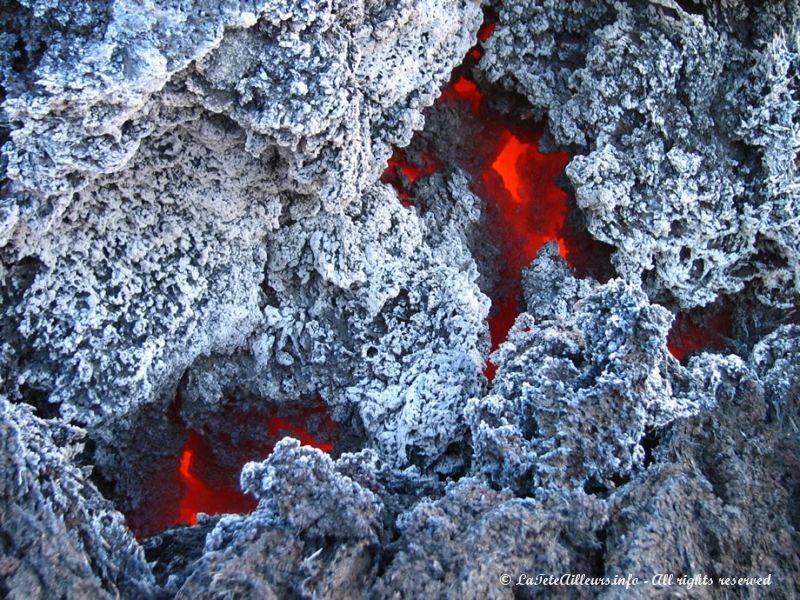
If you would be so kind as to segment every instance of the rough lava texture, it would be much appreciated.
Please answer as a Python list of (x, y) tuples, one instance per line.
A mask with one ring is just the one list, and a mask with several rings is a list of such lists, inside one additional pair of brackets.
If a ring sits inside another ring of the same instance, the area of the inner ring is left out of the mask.
[(317, 449), (300, 447), (296, 440), (286, 439), (278, 444), (270, 458), (262, 463), (249, 463), (242, 472), (242, 486), (261, 500), (257, 509), (252, 515), (223, 517), (207, 538), (203, 558), (185, 571), (178, 598), (222, 598), (233, 591), (248, 597), (286, 597), (295, 594), (323, 597), (351, 598), (363, 595), (375, 578), (380, 545), (389, 541), (399, 507), (411, 505), (428, 494), (439, 495), (441, 486), (437, 481), (421, 477), (414, 469), (404, 472), (386, 468), (372, 451), (344, 455), (336, 461)]
[[(9, 0), (0, 15), (0, 463), (0, 594), (15, 598), (474, 598), (563, 597), (564, 589), (503, 587), (499, 575), (582, 573), (589, 577), (635, 576), (647, 582), (657, 573), (735, 577), (772, 575), (771, 598), (800, 597), (800, 327), (782, 316), (800, 293), (800, 233), (796, 162), (798, 140), (798, 4), (660, 1), (509, 0), (483, 8), (498, 18), (492, 35), (460, 71), (506, 119), (548, 118), (539, 148), (571, 153), (565, 179), (573, 220), (613, 247), (617, 276), (605, 283), (578, 278), (550, 242), (522, 274), (521, 312), (505, 343), (490, 357), (497, 370), (492, 383), (482, 374), (490, 350), (487, 291), (499, 253), (486, 235), (486, 208), (459, 156), (479, 126), (460, 128), (458, 110), (429, 108), (474, 43), (483, 16), (479, 0), (279, 0), (206, 2)], [(337, 449), (330, 455), (287, 438), (241, 471), (241, 487), (259, 501), (252, 514), (207, 517), (137, 542), (121, 516), (153, 493), (145, 470), (167, 457), (176, 462), (189, 429), (205, 433), (259, 427), (258, 418), (304, 411), (321, 397), (337, 424)], [(675, 310), (733, 302), (735, 355), (696, 353), (682, 365), (666, 345)], [(379, 179), (389, 157), (423, 127), (442, 169), (409, 183), (413, 207)], [(576, 598), (670, 598), (686, 590), (643, 584), (635, 589), (579, 587), (568, 590)], [(764, 589), (694, 587), (691, 597), (751, 597)]]
[[(694, 378), (703, 382), (710, 398), (716, 401), (715, 409), (675, 423), (666, 433), (655, 453), (653, 466), (611, 497), (611, 523), (607, 533), (605, 559), (607, 568), (648, 578), (654, 572), (703, 573), (711, 577), (727, 577), (726, 573), (773, 573), (777, 583), (769, 591), (770, 596), (789, 598), (796, 595), (800, 578), (800, 560), (796, 551), (799, 542), (796, 497), (799, 482), (798, 431), (775, 419), (774, 406), (785, 403), (786, 397), (771, 394), (754, 369), (737, 358), (703, 355), (690, 361), (689, 370)], [(716, 598), (719, 592), (712, 588), (700, 588), (695, 597)], [(738, 590), (742, 597), (753, 592)]]
[[(470, 280), (468, 255), (452, 260), (457, 248), (419, 251), (425, 233), (412, 213), (375, 204), (397, 204), (390, 192), (374, 186), (395, 143), (407, 143), (421, 113), (470, 45), (481, 18), (477, 2), (434, 2), (306, 3), (135, 8), (119, 1), (108, 7), (106, 26), (67, 33), (82, 5), (18, 7), (15, 18), (8, 16), (9, 36), (17, 35), (8, 67), (4, 117), (11, 134), (2, 151), (7, 160), (5, 197), (8, 218), (3, 237), (3, 336), (0, 374), (5, 392), (86, 426), (99, 445), (98, 464), (107, 472), (129, 466), (117, 451), (140, 437), (130, 416), (154, 401), (164, 411), (185, 371), (198, 361), (193, 377), (210, 370), (216, 383), (203, 388), (204, 399), (220, 387), (219, 364), (236, 354), (229, 376), (234, 380), (255, 380), (278, 401), (332, 385), (330, 403), (352, 414), (359, 399), (370, 397), (358, 410), (375, 438), (404, 461), (410, 451), (429, 463), (465, 426), (442, 416), (430, 417), (444, 432), (429, 429), (422, 406), (464, 403), (478, 389), (482, 359), (479, 345), (487, 303)], [(442, 305), (441, 324), (449, 333), (437, 347), (421, 343), (432, 325), (425, 314), (393, 333), (394, 324), (435, 303)], [(374, 361), (381, 372), (373, 376), (364, 352), (397, 355)], [(366, 321), (357, 336), (347, 336), (346, 322), (360, 317)], [(192, 425), (193, 395), (187, 392), (186, 421)], [(346, 378), (330, 373), (331, 362), (341, 362)], [(25, 79), (11, 67), (26, 57)], [(363, 343), (389, 335), (378, 349)], [(431, 297), (417, 284), (430, 278)], [(401, 260), (387, 261), (385, 252), (399, 253)], [(450, 298), (462, 304), (451, 317)], [(407, 235), (385, 235), (395, 225)]]
[[(797, 404), (780, 360), (798, 364), (795, 327), (767, 338), (749, 363), (733, 356), (700, 354), (684, 368), (666, 351), (664, 309), (649, 304), (640, 290), (616, 280), (603, 285), (574, 279), (553, 245), (547, 245), (526, 276), (526, 293), (538, 289), (536, 315), (524, 313), (511, 337), (493, 357), (499, 367), (492, 394), (473, 401), (466, 410), (474, 446), (469, 473), (444, 485), (415, 469), (391, 469), (370, 450), (334, 459), (286, 439), (264, 463), (250, 463), (242, 473), (242, 485), (260, 498), (259, 508), (252, 515), (224, 517), (207, 537), (203, 558), (172, 575), (178, 597), (223, 598), (229, 591), (278, 597), (295, 594), (322, 597), (437, 597), (512, 598), (513, 590), (497, 584), (500, 573), (583, 573), (591, 577), (635, 576), (648, 583), (654, 573), (702, 573), (719, 578), (729, 573), (774, 574), (770, 595), (788, 599), (797, 593), (800, 574), (797, 503), (800, 437), (790, 418), (777, 418), (777, 407)], [(574, 597), (624, 597), (624, 589), (575, 588)], [(639, 597), (673, 597), (673, 589), (645, 584), (635, 590)], [(633, 349), (649, 340), (657, 362), (648, 363)], [(699, 588), (700, 597), (716, 598), (717, 590)], [(546, 353), (532, 351), (546, 340), (550, 345)], [(607, 312), (588, 310), (600, 302)], [(581, 288), (581, 300), (574, 302), (575, 290)], [(540, 293), (555, 281), (555, 291)]]
[(503, 1), (495, 34), (488, 40), (480, 67), (487, 79), (524, 94), (538, 113), (546, 113), (554, 143), (578, 152), (566, 170), (592, 235), (615, 246), (613, 261), (618, 273), (631, 282), (641, 282), (647, 292), (678, 303), (683, 309), (710, 303), (721, 293), (735, 293), (750, 285), (765, 302), (787, 304), (800, 293), (797, 149), (800, 144), (800, 112), (795, 79), (800, 61), (797, 32), (800, 7), (796, 2), (768, 2), (762, 8), (742, 1), (704, 2), (664, 0), (638, 3), (575, 1), (537, 2)]
[[(674, 394), (669, 377), (674, 361), (663, 344), (672, 318), (667, 310), (650, 304), (642, 291), (618, 279), (589, 291), (588, 281), (577, 282), (559, 257), (557, 242), (550, 242), (539, 253), (539, 258), (525, 277), (526, 298), (535, 298), (536, 317), (528, 313), (520, 316), (506, 343), (492, 356), (493, 363), (500, 365), (491, 393), (470, 405), (473, 421), (473, 445), (477, 461), (473, 465), (498, 485), (530, 493), (534, 488), (577, 489), (612, 488), (642, 467), (645, 454), (640, 443), (647, 429), (662, 426), (675, 418), (696, 412), (703, 400)], [(549, 307), (541, 306), (547, 297), (554, 301)]]
[[(3, 115), (11, 135), (2, 150), (6, 164), (3, 284), (3, 381), (9, 395), (17, 399), (28, 390), (44, 393), (66, 418), (88, 423), (129, 412), (139, 404), (167, 398), (182, 373), (197, 357), (234, 352), (265, 317), (262, 284), (268, 264), (283, 260), (268, 253), (268, 234), (282, 225), (300, 227), (320, 211), (341, 215), (379, 176), (394, 143), (408, 143), (413, 127), (421, 127), (420, 109), (434, 100), (442, 83), (467, 50), (481, 19), (476, 2), (434, 0), (427, 2), (262, 3), (139, 7), (116, 1), (106, 8), (106, 24), (77, 34), (68, 30), (82, 5), (18, 7), (18, 15), (6, 19), (15, 52), (30, 61), (23, 79), (8, 60)], [(364, 276), (343, 274), (332, 282), (346, 290)], [(395, 61), (400, 75), (386, 76), (386, 65)], [(358, 243), (344, 235), (338, 246)]]
[[(265, 286), (271, 300), (263, 310), (263, 321), (250, 338), (247, 356), (208, 361), (190, 371), (187, 404), (213, 402), (225, 387), (234, 385), (265, 398), (295, 397), (318, 389), (339, 421), (354, 411), (370, 442), (382, 450), (382, 455), (397, 463), (418, 462), (427, 465), (463, 434), (466, 425), (451, 416), (460, 412), (469, 397), (481, 393), (483, 361), (488, 345), (485, 320), (489, 305), (476, 283), (478, 274), (463, 237), (442, 237), (441, 227), (446, 218), (424, 220), (401, 205), (392, 189), (376, 184), (343, 215), (318, 214), (281, 228), (268, 238)], [(465, 197), (464, 220), (478, 220), (477, 198)]]
[(89, 480), (87, 471), (76, 465), (76, 456), (83, 450), (83, 432), (60, 422), (39, 420), (29, 406), (12, 404), (0, 397), (0, 464), (3, 474), (0, 494), (0, 591), (4, 597), (16, 600), (32, 598), (83, 598), (148, 597), (155, 591), (154, 580), (141, 548), (135, 542), (122, 517)]

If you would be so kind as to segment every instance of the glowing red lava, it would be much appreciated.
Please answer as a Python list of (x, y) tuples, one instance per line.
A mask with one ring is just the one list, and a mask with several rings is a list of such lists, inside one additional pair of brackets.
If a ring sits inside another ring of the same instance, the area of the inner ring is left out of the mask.
[(227, 513), (248, 513), (255, 509), (257, 503), (254, 498), (243, 493), (234, 482), (205, 481), (209, 471), (219, 470), (219, 466), (215, 460), (213, 450), (205, 439), (192, 429), (189, 434), (182, 452), (178, 471), (185, 488), (185, 492), (179, 503), (178, 519), (169, 525), (181, 523), (197, 524), (197, 514), (201, 512), (212, 515)]
[[(567, 258), (567, 242), (561, 237), (567, 214), (567, 194), (555, 184), (555, 178), (562, 173), (570, 157), (565, 153), (543, 154), (538, 151), (539, 130), (516, 134), (506, 129), (500, 134), (495, 158), (481, 173), (480, 184), (473, 190), (486, 201), (487, 222), (495, 233), (496, 243), (502, 253), (504, 264), (501, 274), (504, 280), (491, 295), (493, 304), (489, 319), (492, 347), (492, 352), (504, 341), (519, 312), (522, 269), (529, 265), (542, 245), (553, 239), (558, 241), (561, 255)], [(494, 379), (494, 365), (488, 363), (486, 374), (489, 379)]]
[(732, 329), (732, 313), (727, 310), (719, 310), (699, 319), (695, 316), (694, 320), (688, 313), (679, 314), (675, 320), (668, 336), (668, 349), (679, 361), (685, 362), (689, 355), (702, 351), (724, 351), (728, 345), (726, 338), (730, 337)]
[[(464, 146), (462, 155), (455, 157), (455, 163), (471, 175), (473, 192), (484, 200), (487, 239), (498, 249), (503, 265), (497, 265), (497, 283), (485, 291), (492, 301), (489, 323), (492, 352), (503, 342), (520, 311), (522, 269), (529, 265), (542, 245), (551, 240), (558, 241), (561, 255), (583, 276), (590, 274), (604, 281), (610, 266), (607, 250), (584, 231), (577, 231), (568, 221), (568, 194), (554, 182), (563, 172), (570, 158), (565, 152), (546, 154), (539, 152), (539, 141), (544, 124), (511, 119), (486, 109), (483, 95), (469, 74), (471, 66), (482, 57), (482, 45), (493, 33), (497, 15), (492, 9), (486, 9), (484, 24), (479, 31), (477, 44), (469, 52), (463, 65), (459, 67), (437, 101), (437, 106), (447, 106), (465, 122), (464, 130), (480, 132), (473, 138), (459, 141)], [(414, 153), (415, 158), (422, 156), (421, 164), (411, 163), (405, 153), (397, 149), (382, 180), (395, 186), (403, 203), (409, 205), (412, 195), (408, 186), (417, 178), (442, 168), (443, 162), (430, 150)], [(489, 362), (485, 373), (490, 380), (494, 378), (495, 367)], [(406, 174), (406, 181), (401, 180), (400, 173)]]
[(448, 104), (465, 101), (470, 103), (473, 115), (479, 116), (483, 96), (479, 91), (476, 84), (462, 75), (457, 77), (442, 93), (438, 101)]
[(493, 34), (496, 24), (497, 14), (493, 9), (489, 8), (486, 13), (484, 22), (478, 31), (477, 38), (479, 42), (485, 42)]
[(543, 244), (554, 239), (558, 241), (561, 255), (567, 257), (566, 251), (567, 243), (561, 236), (567, 215), (567, 194), (555, 184), (555, 178), (562, 173), (569, 159), (567, 153), (541, 154), (538, 150), (538, 132), (531, 133), (526, 140), (519, 138), (509, 131), (505, 131), (500, 138), (500, 150), (490, 167), (482, 173), (484, 187), (490, 195), (505, 230), (506, 262), (516, 280), (520, 277), (521, 269), (529, 264)]
[[(453, 106), (466, 104), (474, 118), (480, 122), (483, 135), (476, 143), (482, 145), (469, 152), (461, 166), (473, 175), (472, 191), (485, 201), (486, 219), (489, 235), (501, 252), (504, 264), (499, 270), (503, 282), (490, 291), (492, 306), (489, 322), (493, 352), (504, 340), (519, 311), (518, 303), (521, 293), (521, 272), (535, 257), (537, 251), (547, 242), (554, 239), (558, 241), (562, 255), (569, 260), (570, 243), (563, 235), (567, 214), (567, 193), (556, 185), (555, 180), (563, 171), (570, 157), (565, 153), (542, 154), (537, 148), (542, 127), (526, 125), (512, 129), (504, 120), (486, 115), (481, 110), (483, 98), (475, 83), (460, 74), (444, 91), (438, 102)], [(392, 183), (391, 173), (403, 172), (410, 182), (441, 168), (441, 163), (428, 155), (427, 164), (410, 164), (399, 150), (390, 162), (384, 181)], [(411, 195), (404, 186), (399, 188), (402, 201)], [(495, 368), (489, 363), (486, 374), (492, 379)]]
[[(146, 478), (146, 487), (149, 493), (140, 506), (126, 515), (129, 525), (139, 539), (181, 523), (198, 524), (197, 515), (202, 512), (211, 515), (234, 513), (242, 514), (252, 512), (257, 504), (255, 499), (241, 491), (238, 484), (239, 474), (245, 463), (252, 460), (262, 460), (270, 454), (276, 442), (287, 435), (297, 438), (304, 445), (316, 447), (326, 452), (332, 451), (336, 424), (327, 414), (325, 404), (320, 402), (292, 416), (266, 418), (259, 439), (246, 438), (234, 440), (230, 434), (220, 432), (215, 435), (190, 430), (177, 461), (173, 458), (155, 467)], [(234, 430), (241, 425), (263, 417), (257, 415), (239, 414), (233, 417), (230, 429)], [(173, 406), (168, 413), (173, 417), (180, 411)], [(309, 433), (313, 428), (315, 435)]]
[[(563, 171), (570, 157), (564, 152), (546, 154), (538, 151), (539, 138), (543, 130), (542, 124), (512, 123), (507, 119), (482, 110), (484, 98), (475, 83), (462, 74), (457, 74), (439, 101), (456, 109), (461, 105), (469, 106), (471, 115), (480, 127), (481, 137), (460, 165), (472, 175), (472, 191), (485, 201), (487, 234), (501, 253), (504, 263), (498, 269), (501, 282), (488, 292), (492, 301), (489, 322), (492, 352), (504, 341), (519, 312), (519, 301), (521, 294), (521, 272), (535, 257), (537, 251), (547, 242), (554, 239), (558, 241), (562, 255), (569, 260), (570, 242), (563, 237), (567, 215), (567, 193), (554, 182)], [(486, 371), (487, 377), (493, 380), (495, 369), (489, 361)]]
[(390, 184), (397, 190), (401, 203), (405, 206), (413, 206), (413, 196), (408, 190), (409, 186), (420, 177), (429, 175), (442, 169), (442, 164), (428, 153), (422, 153), (418, 164), (412, 164), (400, 150), (395, 150), (394, 155), (389, 159), (387, 167), (381, 178), (381, 182)]

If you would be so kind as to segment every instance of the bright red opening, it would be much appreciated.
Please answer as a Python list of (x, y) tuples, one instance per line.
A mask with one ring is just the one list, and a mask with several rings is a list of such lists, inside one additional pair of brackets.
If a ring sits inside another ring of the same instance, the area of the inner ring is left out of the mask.
[[(152, 469), (145, 479), (145, 486), (148, 491), (140, 506), (125, 516), (138, 539), (155, 534), (169, 527), (183, 523), (194, 525), (198, 522), (197, 515), (202, 512), (211, 515), (234, 513), (243, 514), (254, 511), (257, 504), (254, 498), (243, 493), (239, 487), (239, 473), (246, 462), (265, 459), (271, 452), (276, 442), (286, 436), (296, 437), (303, 445), (316, 447), (326, 452), (332, 451), (336, 425), (327, 413), (326, 405), (318, 398), (313, 405), (283, 416), (264, 417), (260, 414), (236, 412), (233, 408), (222, 429), (212, 433), (205, 431), (189, 430), (179, 456), (166, 459)], [(180, 395), (168, 413), (174, 423), (180, 411)]]
[[(561, 174), (569, 159), (567, 153), (541, 154), (538, 149), (540, 130), (516, 132), (499, 125), (493, 160), (483, 167), (480, 180), (473, 186), (473, 190), (486, 201), (487, 220), (503, 259), (502, 280), (491, 293), (492, 305), (489, 320), (492, 352), (503, 342), (520, 311), (521, 283), (521, 270), (531, 263), (539, 249), (550, 240), (557, 240), (562, 256), (567, 257), (567, 243), (561, 236), (567, 216), (567, 193), (556, 185), (555, 178)], [(488, 379), (494, 379), (495, 366), (489, 361), (486, 372)]]
[[(498, 250), (502, 264), (497, 265), (498, 283), (486, 292), (492, 301), (489, 323), (492, 352), (503, 342), (520, 311), (522, 269), (529, 265), (542, 245), (551, 240), (558, 241), (561, 255), (583, 276), (590, 274), (603, 281), (610, 276), (610, 248), (594, 240), (584, 231), (579, 231), (568, 221), (568, 194), (555, 182), (571, 158), (564, 152), (545, 154), (538, 150), (544, 124), (511, 119), (487, 108), (484, 96), (469, 75), (469, 70), (482, 55), (481, 45), (493, 32), (497, 14), (489, 8), (485, 13), (485, 21), (478, 34), (478, 44), (470, 50), (463, 65), (459, 67), (437, 101), (437, 106), (448, 106), (464, 123), (463, 131), (480, 132), (472, 138), (459, 140), (459, 152), (454, 162), (472, 176), (472, 191), (485, 201), (487, 237)], [(382, 180), (395, 186), (404, 205), (412, 205), (413, 194), (410, 186), (418, 178), (444, 168), (444, 162), (431, 148), (412, 153), (416, 162), (411, 162), (404, 151), (396, 149)], [(487, 361), (486, 375), (491, 381), (495, 373), (494, 365)]]
[(417, 163), (411, 163), (402, 151), (396, 149), (393, 156), (389, 159), (387, 167), (380, 180), (391, 185), (397, 190), (402, 205), (410, 207), (414, 205), (413, 196), (409, 190), (410, 186), (420, 177), (429, 175), (442, 169), (442, 164), (429, 153), (422, 153)]
[(667, 343), (669, 351), (681, 362), (685, 362), (690, 355), (702, 351), (722, 351), (727, 348), (732, 329), (732, 314), (729, 310), (717, 309), (710, 312), (702, 311), (691, 313), (682, 313), (677, 316), (669, 333)]

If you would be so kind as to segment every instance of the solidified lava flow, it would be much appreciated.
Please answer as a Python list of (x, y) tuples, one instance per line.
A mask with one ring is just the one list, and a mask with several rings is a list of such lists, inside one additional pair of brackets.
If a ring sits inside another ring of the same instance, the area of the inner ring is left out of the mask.
[[(303, 444), (328, 452), (334, 449), (332, 442), (336, 425), (327, 414), (325, 405), (321, 401), (292, 415), (264, 417), (258, 415), (238, 414), (228, 428), (234, 431), (241, 422), (262, 422), (261, 437), (241, 439), (225, 431), (214, 434), (190, 430), (182, 447), (179, 461), (167, 460), (153, 469), (146, 479), (147, 496), (137, 509), (126, 515), (131, 528), (139, 538), (157, 533), (171, 526), (182, 524), (197, 525), (199, 512), (211, 515), (234, 513), (241, 514), (252, 512), (257, 506), (255, 499), (241, 491), (238, 483), (239, 473), (246, 462), (265, 459), (271, 452), (276, 442), (287, 435), (296, 438)], [(170, 411), (172, 419), (178, 413), (174, 406)]]

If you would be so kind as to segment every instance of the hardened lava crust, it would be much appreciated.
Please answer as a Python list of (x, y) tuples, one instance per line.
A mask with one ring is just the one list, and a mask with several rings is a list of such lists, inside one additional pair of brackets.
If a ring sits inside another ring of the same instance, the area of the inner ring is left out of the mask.
[[(770, 598), (800, 597), (800, 180), (800, 3), (743, 1), (423, 0), (147, 0), (7, 0), (0, 14), (0, 493), (0, 595), (11, 598), (500, 598), (533, 597), (671, 598), (688, 591), (650, 583), (656, 574), (771, 578)], [(539, 150), (569, 154), (561, 185), (573, 225), (611, 253), (607, 277), (580, 276), (553, 240), (521, 271), (519, 313), (504, 342), (492, 353), (490, 285), (501, 254), (492, 246), (491, 207), (463, 149), (494, 135), (476, 115), (481, 104), (501, 126), (520, 132), (536, 121)], [(308, 412), (322, 398), (338, 430), (332, 453), (285, 438), (241, 469), (240, 485), (258, 504), (250, 514), (222, 514), (146, 536), (134, 535), (129, 516), (156, 491), (146, 469), (179, 456), (188, 430), (245, 436), (250, 415)], [(723, 347), (676, 357), (668, 337), (679, 312), (697, 319), (713, 308), (731, 316)], [(501, 577), (567, 574), (640, 579), (639, 586), (508, 586)], [(406, 178), (406, 192), (379, 181), (399, 149), (436, 167)], [(692, 598), (750, 598), (762, 588), (693, 587)], [(448, 84), (476, 103), (434, 103)]]

